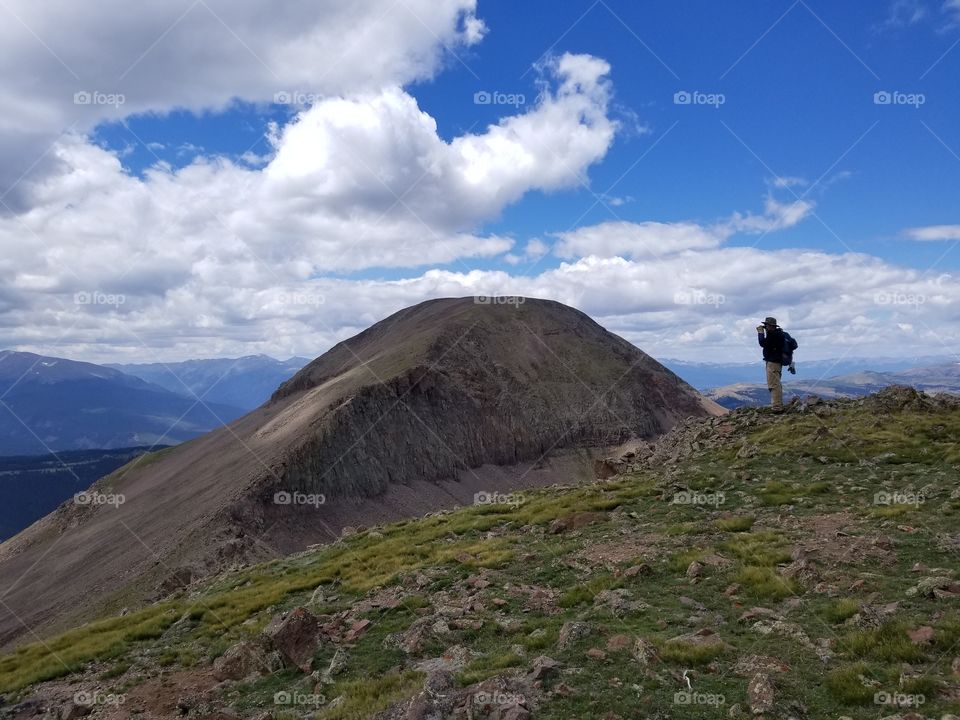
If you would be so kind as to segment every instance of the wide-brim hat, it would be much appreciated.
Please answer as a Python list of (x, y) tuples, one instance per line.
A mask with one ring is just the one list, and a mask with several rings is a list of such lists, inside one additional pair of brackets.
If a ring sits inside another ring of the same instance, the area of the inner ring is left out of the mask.
[(766, 325), (770, 325), (775, 327), (777, 326), (777, 322), (776, 318), (768, 316), (764, 319), (763, 324)]

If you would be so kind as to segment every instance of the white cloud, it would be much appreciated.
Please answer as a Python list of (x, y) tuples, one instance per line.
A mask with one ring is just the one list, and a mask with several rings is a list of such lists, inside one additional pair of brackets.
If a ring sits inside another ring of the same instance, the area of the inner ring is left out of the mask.
[(904, 235), (909, 239), (917, 241), (945, 241), (960, 240), (960, 225), (937, 225), (912, 228), (904, 231)]
[(762, 215), (734, 213), (726, 225), (730, 232), (766, 233), (789, 228), (797, 224), (812, 213), (815, 205), (812, 201), (800, 199), (790, 202), (782, 203), (770, 196), (766, 196), (764, 211)]
[(586, 256), (640, 258), (651, 258), (686, 250), (700, 250), (717, 247), (727, 236), (724, 232), (689, 222), (675, 223), (611, 221), (557, 234), (558, 241), (553, 250), (559, 257), (568, 258)]
[[(476, 0), (360, 0), (348, 3), (318, 3), (314, 0), (291, 0), (268, 7), (257, 0), (141, 0), (133, 13), (122, 0), (101, 0), (93, 4), (59, 0), (9, 0), (0, 9), (0, 67), (22, 69), (0, 74), (0, 99), (4, 108), (0, 121), (0, 193), (33, 165), (32, 176), (52, 171), (55, 159), (44, 152), (66, 128), (83, 134), (104, 120), (119, 120), (132, 114), (184, 108), (195, 111), (223, 108), (236, 99), (270, 103), (278, 92), (293, 92), (334, 96), (375, 92), (433, 76), (444, 62), (446, 52), (460, 53), (483, 37), (485, 26), (475, 13)], [(76, 93), (122, 96), (123, 104), (103, 102), (75, 103)]]
[[(72, 296), (79, 291), (125, 295), (126, 301), (117, 311), (143, 334), (168, 342), (185, 327), (207, 338), (218, 333), (227, 344), (253, 326), (268, 328), (277, 313), (313, 313), (315, 307), (279, 307), (270, 293), (312, 294), (310, 279), (331, 272), (372, 268), (434, 266), (470, 258), (488, 258), (510, 250), (514, 241), (505, 237), (476, 235), (473, 229), (531, 190), (549, 191), (579, 185), (589, 165), (603, 157), (612, 142), (617, 125), (605, 115), (610, 90), (605, 79), (608, 64), (594, 58), (564, 55), (543, 68), (550, 87), (535, 106), (478, 132), (443, 141), (434, 122), (405, 91), (394, 87), (353, 97), (322, 100), (272, 132), (273, 154), (261, 169), (252, 157), (239, 164), (224, 158), (199, 157), (181, 170), (158, 163), (141, 178), (125, 173), (117, 156), (75, 135), (65, 136), (52, 148), (59, 170), (24, 185), (28, 209), (14, 216), (0, 217), (0, 271), (21, 303), (6, 320), (14, 327), (43, 327), (51, 338), (74, 322), (87, 333), (109, 322), (109, 308), (75, 306)], [(33, 330), (20, 330), (7, 342), (24, 343)], [(529, 257), (542, 252), (543, 246), (532, 241), (526, 251)], [(42, 323), (24, 320), (41, 313)]]

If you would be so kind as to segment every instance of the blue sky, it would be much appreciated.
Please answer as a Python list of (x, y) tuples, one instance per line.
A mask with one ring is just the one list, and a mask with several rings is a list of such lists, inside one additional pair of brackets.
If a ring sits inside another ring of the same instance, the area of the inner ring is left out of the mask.
[[(557, 193), (532, 193), (483, 227), (522, 239), (611, 219), (710, 222), (736, 209), (753, 209), (767, 190), (771, 172), (820, 182), (810, 195), (818, 201), (818, 219), (761, 240), (766, 247), (809, 247), (832, 251), (866, 252), (925, 271), (932, 265), (956, 270), (959, 255), (945, 252), (943, 244), (904, 243), (900, 235), (904, 228), (957, 222), (956, 193), (960, 183), (960, 96), (956, 91), (960, 65), (960, 52), (948, 52), (960, 37), (960, 28), (950, 26), (951, 16), (930, 2), (927, 17), (910, 26), (891, 22), (896, 6), (882, 3), (777, 2), (720, 4), (689, 0), (669, 3), (601, 2), (480, 3), (479, 12), (491, 31), (477, 47), (449, 52), (439, 75), (409, 86), (422, 108), (436, 119), (443, 138), (478, 130), (515, 110), (511, 105), (475, 105), (473, 94), (482, 91), (521, 95), (531, 103), (538, 93), (533, 67), (548, 52), (590, 53), (611, 62), (616, 110), (628, 126), (604, 160), (589, 170), (589, 187)], [(135, 147), (124, 164), (136, 173), (160, 158), (177, 166), (189, 163), (200, 153), (267, 152), (263, 137), (267, 123), (288, 117), (288, 108), (240, 103), (226, 113), (179, 112), (127, 119), (128, 127), (143, 141), (167, 146), (153, 151), (138, 145), (122, 125), (101, 126), (97, 135), (111, 148)], [(674, 92), (723, 93), (725, 103), (717, 108), (674, 105)], [(922, 93), (922, 107), (875, 105), (874, 92)], [(611, 197), (625, 199), (624, 205), (596, 203), (612, 185)], [(738, 238), (733, 243), (753, 244), (754, 238)]]
[[(435, 296), (508, 293), (550, 297), (575, 305), (659, 358), (750, 360), (752, 325), (769, 312), (786, 319), (811, 357), (836, 357), (855, 336), (868, 354), (949, 354), (960, 338), (957, 281), (960, 168), (960, 2), (954, 0), (707, 2), (490, 2), (470, 0), (373, 0), (344, 7), (294, 3), (268, 14), (257, 0), (159, 3), (136, 19), (21, 2), (4, 53), (34, 73), (5, 80), (24, 100), (0, 138), (4, 160), (0, 238), (25, 253), (2, 267), (11, 289), (0, 297), (0, 335), (8, 346), (96, 360), (150, 360), (254, 353), (313, 355), (402, 306)], [(120, 92), (126, 100), (115, 108), (65, 101), (79, 91)], [(296, 106), (276, 102), (284, 93), (311, 96)], [(76, 40), (87, 25), (98, 46)], [(77, 303), (77, 295), (124, 301)], [(484, 92), (505, 102), (477, 103)]]

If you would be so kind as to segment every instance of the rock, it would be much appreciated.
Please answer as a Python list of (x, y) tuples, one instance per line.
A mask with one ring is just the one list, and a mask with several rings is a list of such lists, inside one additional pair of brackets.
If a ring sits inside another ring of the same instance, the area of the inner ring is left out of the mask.
[(560, 663), (553, 659), (547, 656), (538, 656), (533, 662), (528, 677), (533, 681), (542, 680), (554, 676), (559, 671)]
[(343, 639), (347, 642), (354, 642), (369, 628), (372, 623), (369, 619), (362, 619), (354, 622)]
[(599, 608), (605, 606), (615, 615), (632, 612), (641, 612), (649, 608), (648, 604), (642, 601), (632, 601), (632, 592), (624, 588), (617, 588), (615, 589), (602, 591), (595, 596), (594, 601), (594, 607)]
[(321, 676), (321, 683), (326, 684), (331, 684), (334, 682), (333, 677), (341, 673), (346, 668), (348, 659), (347, 654), (342, 648), (337, 648), (327, 667), (323, 672)]
[(275, 619), (265, 631), (265, 634), (272, 644), (280, 653), (287, 664), (297, 667), (304, 673), (312, 672), (313, 657), (320, 644), (319, 637), (320, 625), (317, 617), (304, 607), (297, 607), (281, 619)]
[(76, 720), (79, 718), (87, 716), (92, 712), (92, 708), (88, 705), (80, 704), (73, 702), (69, 702), (60, 710), (60, 720)]
[(472, 657), (472, 655), (468, 649), (462, 646), (459, 645), (448, 648), (439, 658), (433, 658), (421, 661), (415, 665), (417, 669), (429, 675), (439, 672), (448, 673), (453, 673), (461, 671), (468, 665)]
[(587, 657), (597, 660), (602, 660), (606, 659), (606, 653), (602, 650), (598, 648), (594, 647), (591, 648), (585, 653)]
[(558, 650), (563, 651), (568, 649), (571, 645), (588, 636), (593, 633), (593, 627), (590, 623), (577, 621), (566, 621), (560, 629), (558, 636), (557, 645)]
[(929, 645), (932, 641), (934, 637), (934, 631), (932, 627), (928, 626), (922, 626), (913, 630), (908, 630), (907, 633), (912, 643), (916, 645)]
[(960, 657), (955, 657), (952, 662), (951, 667), (952, 672), (954, 676), (960, 678)]
[(762, 715), (773, 711), (775, 693), (773, 684), (769, 676), (763, 673), (756, 673), (748, 684), (747, 693), (747, 701), (753, 715)]
[(703, 571), (704, 565), (696, 560), (690, 563), (686, 571), (686, 576), (692, 579), (700, 577)]
[(632, 577), (652, 575), (652, 567), (646, 563), (640, 563), (642, 564), (631, 566), (624, 571), (624, 576), (632, 578)]
[(750, 655), (740, 658), (735, 664), (733, 669), (736, 674), (746, 677), (752, 677), (759, 673), (768, 674), (789, 672), (790, 666), (778, 659), (770, 656), (760, 655)]
[(262, 646), (249, 642), (242, 642), (232, 646), (213, 662), (213, 676), (218, 680), (240, 680), (255, 674), (259, 674), (267, 670), (266, 654)]
[(576, 530), (598, 522), (605, 521), (607, 517), (606, 513), (598, 512), (579, 511), (571, 513), (565, 516), (558, 518), (551, 522), (548, 528), (548, 532), (552, 534), (558, 534), (572, 530)]
[(759, 618), (765, 618), (780, 619), (781, 615), (770, 609), (762, 607), (753, 607), (743, 613), (738, 620), (740, 623), (751, 622)]
[(705, 628), (695, 632), (678, 636), (670, 639), (668, 643), (680, 643), (693, 646), (702, 647), (712, 647), (725, 648), (730, 647), (711, 629)]
[(612, 636), (607, 640), (606, 647), (609, 652), (618, 652), (629, 648), (634, 644), (630, 636), (625, 634), (618, 634)]
[[(954, 592), (951, 588), (954, 586), (956, 581), (949, 577), (943, 576), (934, 576), (924, 578), (918, 582), (916, 586), (910, 588), (905, 592), (909, 596), (918, 595), (922, 597), (936, 597), (938, 592), (942, 592), (948, 590)], [(957, 592), (960, 592), (959, 588)]]
[(430, 632), (430, 627), (433, 623), (433, 618), (426, 617), (416, 619), (405, 632), (395, 639), (396, 645), (404, 652), (408, 654), (416, 654), (420, 652), (428, 640)]
[(700, 612), (704, 612), (707, 610), (706, 606), (699, 602), (691, 598), (684, 596), (679, 596), (678, 599), (681, 605), (691, 608)]

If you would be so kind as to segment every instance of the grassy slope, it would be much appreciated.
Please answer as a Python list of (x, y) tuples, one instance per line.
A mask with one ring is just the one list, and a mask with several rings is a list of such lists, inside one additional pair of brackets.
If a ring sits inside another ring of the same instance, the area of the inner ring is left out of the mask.
[[(934, 571), (911, 571), (915, 564), (957, 572), (959, 555), (943, 541), (960, 527), (960, 409), (884, 411), (862, 400), (831, 403), (815, 413), (774, 416), (751, 410), (705, 424), (703, 447), (675, 465), (663, 464), (597, 484), (529, 493), (520, 505), (483, 505), (362, 532), (337, 544), (222, 577), (187, 596), (176, 597), (136, 613), (91, 624), (0, 659), (0, 692), (43, 694), (41, 681), (78, 672), (119, 693), (168, 668), (205, 666), (234, 642), (253, 636), (279, 611), (310, 602), (316, 588), (337, 599), (310, 608), (318, 613), (345, 610), (374, 588), (406, 583), (421, 570), (427, 577), (396, 609), (369, 611), (373, 624), (348, 653), (347, 666), (324, 695), (345, 698), (337, 709), (321, 711), (318, 718), (365, 717), (388, 702), (412, 695), (423, 686), (403, 652), (383, 643), (388, 634), (407, 629), (441, 594), (454, 595), (483, 567), (493, 583), (478, 594), (484, 601), (480, 629), (455, 629), (443, 637), (431, 637), (421, 656), (436, 657), (453, 644), (468, 647), (475, 655), (458, 679), (465, 685), (512, 669), (527, 670), (534, 655), (545, 654), (581, 671), (561, 677), (573, 693), (546, 695), (537, 718), (597, 717), (608, 711), (631, 717), (670, 717), (674, 693), (686, 687), (684, 671), (698, 693), (723, 694), (725, 705), (697, 707), (698, 717), (726, 717), (731, 704), (744, 702), (749, 677), (738, 673), (737, 662), (753, 655), (776, 657), (790, 668), (772, 677), (783, 716), (803, 705), (808, 716), (866, 718), (897, 711), (873, 705), (875, 691), (924, 694), (926, 715), (960, 711), (951, 661), (960, 654), (960, 608), (956, 599), (909, 595), (908, 590)], [(281, 688), (312, 692), (313, 683), (289, 670), (230, 688), (223, 700), (245, 715), (272, 706), (272, 694)], [(597, 661), (584, 655), (617, 633), (648, 639), (661, 655), (647, 669), (622, 650)], [(594, 602), (601, 591), (623, 587), (649, 607), (615, 614)], [(740, 621), (744, 611), (758, 605), (782, 614), (787, 634), (758, 632), (757, 620)], [(572, 532), (549, 533), (548, 524), (575, 511), (599, 512), (601, 521)], [(727, 646), (708, 650), (668, 640), (704, 627), (715, 629)], [(596, 632), (560, 651), (555, 641), (566, 620), (590, 621)], [(878, 507), (876, 492), (924, 492), (925, 503)], [(725, 496), (721, 506), (673, 504), (674, 493), (685, 490)], [(518, 587), (528, 585), (554, 591), (545, 607), (531, 607)], [(791, 558), (801, 549), (811, 551), (812, 566), (790, 578)], [(923, 625), (934, 628), (929, 645), (914, 645), (906, 633)], [(899, 600), (897, 610), (875, 623), (868, 622), (869, 609)], [(582, 550), (614, 553), (616, 560), (578, 559)], [(621, 571), (642, 561), (651, 571), (629, 577)], [(705, 562), (696, 583), (686, 575), (693, 560)], [(334, 649), (321, 650), (316, 665), (324, 668)]]

